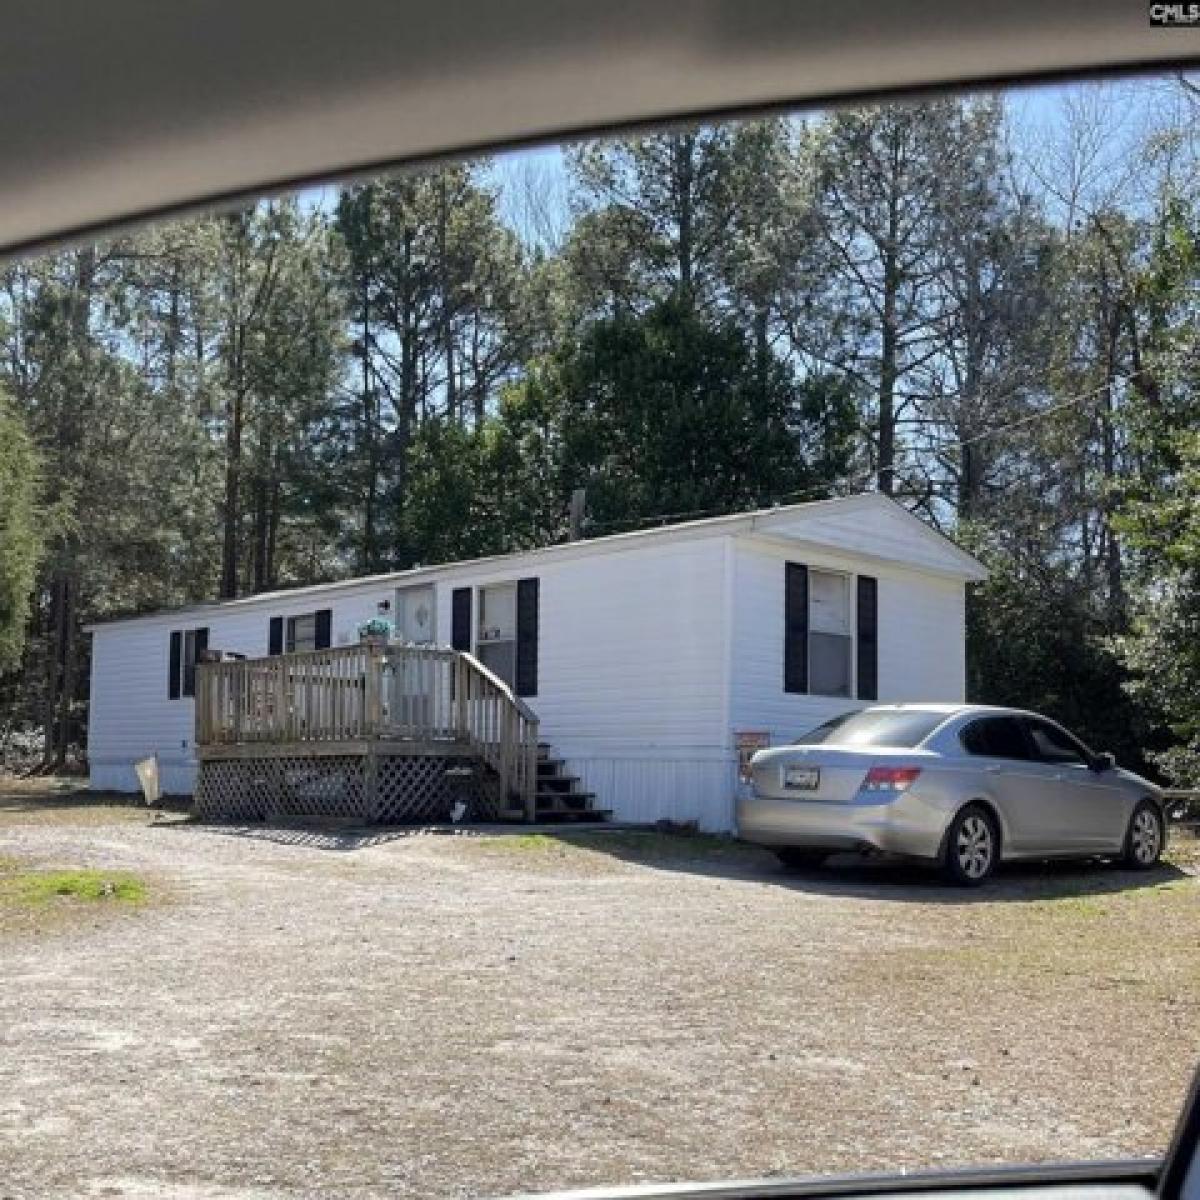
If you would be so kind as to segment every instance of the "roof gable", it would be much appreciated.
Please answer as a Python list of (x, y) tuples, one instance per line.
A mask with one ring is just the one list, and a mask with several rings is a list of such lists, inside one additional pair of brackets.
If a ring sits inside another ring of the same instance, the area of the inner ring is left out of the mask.
[(972, 581), (985, 580), (988, 573), (977, 559), (890, 498), (878, 493), (870, 493), (810, 504), (755, 516), (752, 530), (852, 554), (860, 554), (910, 567)]

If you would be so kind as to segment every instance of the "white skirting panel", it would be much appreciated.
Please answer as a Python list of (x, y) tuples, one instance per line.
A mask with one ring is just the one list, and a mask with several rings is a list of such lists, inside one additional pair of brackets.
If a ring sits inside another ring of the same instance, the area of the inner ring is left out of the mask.
[(569, 771), (580, 776), (582, 790), (595, 792), (595, 807), (612, 810), (611, 820), (648, 824), (659, 820), (694, 821), (706, 832), (731, 832), (734, 827), (734, 803), (736, 780), (736, 762), (725, 755), (678, 758), (609, 754), (602, 756), (559, 752), (567, 762)]
[[(132, 762), (93, 762), (89, 763), (89, 786), (91, 790), (124, 793), (138, 793), (141, 788)], [(162, 792), (167, 795), (192, 795), (195, 787), (196, 763), (160, 762), (160, 784)]]
[[(557, 750), (567, 762), (569, 771), (580, 776), (582, 790), (596, 793), (595, 807), (611, 809), (613, 821), (652, 823), (659, 820), (694, 821), (706, 832), (731, 832), (734, 827), (734, 800), (736, 788), (736, 766), (732, 757), (710, 750), (683, 757), (658, 756), (641, 750), (627, 755), (612, 751), (567, 753)], [(94, 762), (90, 764), (90, 787), (97, 791), (135, 793), (141, 790), (132, 762)], [(159, 762), (162, 791), (170, 795), (193, 795), (197, 773), (195, 763)]]

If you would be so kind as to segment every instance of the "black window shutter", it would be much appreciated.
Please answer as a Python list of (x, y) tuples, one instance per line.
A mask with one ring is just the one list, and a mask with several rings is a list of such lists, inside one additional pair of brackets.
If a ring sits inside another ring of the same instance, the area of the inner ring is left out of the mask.
[(788, 693), (808, 693), (808, 640), (809, 606), (808, 569), (804, 564), (785, 563), (784, 689)]
[(874, 701), (878, 698), (878, 591), (877, 580), (873, 577), (860, 575), (857, 579), (856, 627), (857, 635), (857, 698)]
[(268, 652), (270, 656), (283, 654), (283, 617), (271, 617), (269, 625), (269, 645)]
[(174, 630), (170, 635), (169, 667), (168, 682), (168, 695), (170, 699), (179, 699), (182, 657), (182, 633)]
[(315, 612), (315, 649), (320, 650), (331, 647), (331, 627), (332, 609), (322, 609)]
[(285, 644), (285, 649), (288, 654), (296, 652), (296, 617), (292, 616), (286, 619), (285, 627), (286, 631)]
[(463, 652), (469, 652), (471, 647), (472, 592), (470, 587), (454, 589), (452, 595), (452, 618), (451, 643), (453, 649)]
[(539, 579), (534, 577), (519, 580), (517, 586), (516, 631), (516, 691), (519, 696), (536, 696), (538, 688), (539, 598)]

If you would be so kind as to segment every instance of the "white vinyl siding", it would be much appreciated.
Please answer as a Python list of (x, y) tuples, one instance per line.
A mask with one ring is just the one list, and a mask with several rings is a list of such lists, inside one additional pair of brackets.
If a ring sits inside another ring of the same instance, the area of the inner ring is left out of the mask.
[(724, 682), (720, 644), (724, 611), (722, 539), (716, 538), (590, 556), (537, 567), (522, 562), (506, 571), (450, 568), (438, 588), (439, 628), (449, 628), (452, 589), (473, 586), (475, 630), (484, 622), (504, 633), (506, 618), (485, 618), (479, 591), (530, 576), (539, 578), (539, 695), (530, 702), (541, 718), (545, 738), (555, 744), (584, 740), (594, 746), (689, 747), (699, 739), (712, 745), (719, 737)]
[(805, 562), (812, 576), (821, 570), (874, 576), (878, 582), (878, 702), (921, 701), (961, 702), (965, 697), (965, 591), (963, 582), (876, 562), (863, 563), (854, 556), (811, 548), (799, 549), (748, 539), (735, 540), (733, 592), (735, 596), (731, 650), (731, 729), (770, 733), (773, 743), (789, 741), (838, 714), (866, 703), (855, 698), (852, 681), (849, 696), (833, 697), (814, 694), (788, 694), (783, 690), (784, 562)]

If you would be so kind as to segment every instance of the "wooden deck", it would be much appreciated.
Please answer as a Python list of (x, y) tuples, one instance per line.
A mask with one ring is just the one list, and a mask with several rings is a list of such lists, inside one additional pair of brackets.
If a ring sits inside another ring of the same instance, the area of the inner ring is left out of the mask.
[[(258, 659), (201, 663), (196, 670), (195, 741), (201, 772), (200, 791), (222, 776), (234, 780), (231, 763), (276, 763), (278, 780), (285, 780), (284, 762), (295, 776), (305, 762), (314, 781), (314, 760), (339, 761), (363, 759), (362, 769), (352, 768), (362, 811), (381, 811), (374, 794), (387, 776), (395, 787), (433, 787), (446, 765), (430, 762), (456, 756), (477, 760), (496, 781), (499, 811), (536, 819), (538, 786), (538, 719), (531, 709), (473, 656), (443, 648), (362, 644)], [(426, 762), (421, 771), (410, 764)]]

